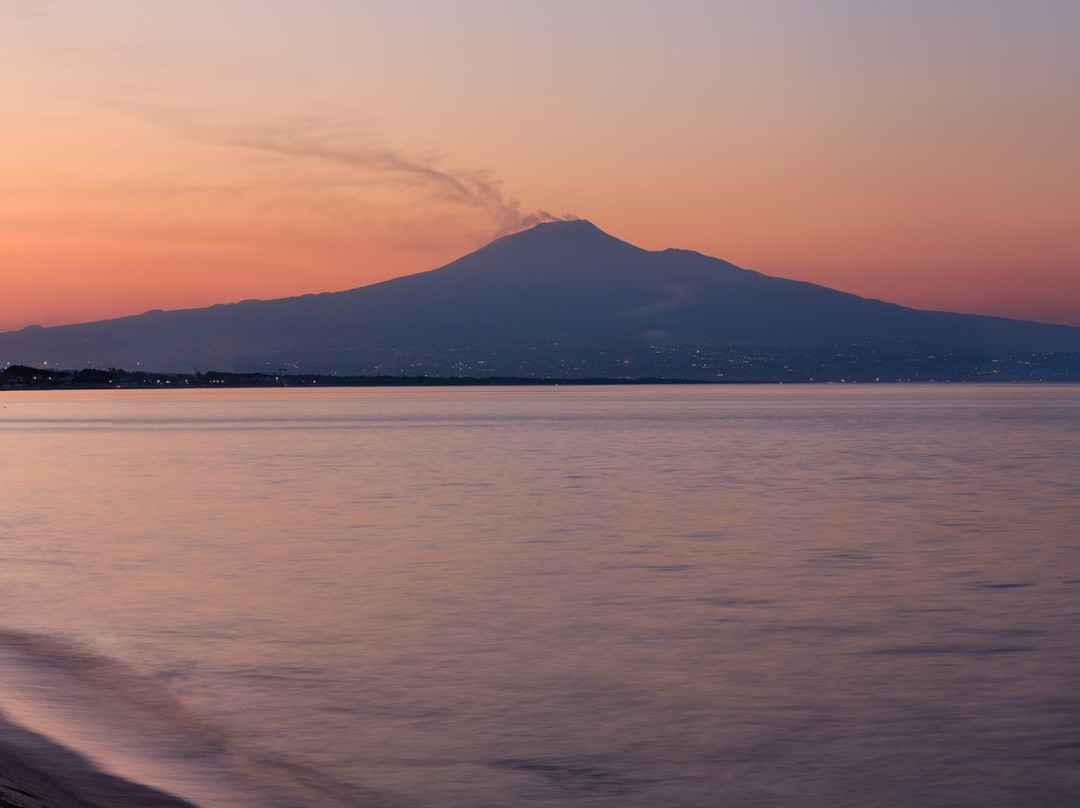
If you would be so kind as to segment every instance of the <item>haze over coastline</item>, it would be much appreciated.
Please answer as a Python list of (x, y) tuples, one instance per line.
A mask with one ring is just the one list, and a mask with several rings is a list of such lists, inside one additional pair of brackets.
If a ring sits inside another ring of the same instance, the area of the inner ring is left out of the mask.
[(917, 307), (1080, 325), (1080, 214), (1076, 77), (1080, 72), (1080, 8), (1074, 2), (802, 2), (635, 4), (607, 2), (523, 4), (421, 0), (388, 6), (320, 0), (306, 5), (192, 2), (180, 7), (124, 0), (89, 3), (23, 0), (0, 5), (5, 124), (0, 129), (0, 272), (3, 282), (0, 330), (96, 320), (147, 311), (345, 289), (439, 266), (546, 212), (582, 215), (650, 250), (675, 246), (726, 257), (740, 266)]

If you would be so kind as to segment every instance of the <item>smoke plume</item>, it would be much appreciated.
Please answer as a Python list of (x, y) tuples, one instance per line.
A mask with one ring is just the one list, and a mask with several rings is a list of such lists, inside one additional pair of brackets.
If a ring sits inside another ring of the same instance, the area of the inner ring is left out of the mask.
[(200, 124), (169, 111), (144, 109), (143, 113), (172, 129), (203, 140), (269, 153), (336, 164), (367, 176), (377, 182), (408, 188), (429, 199), (474, 210), (490, 222), (493, 237), (503, 236), (544, 222), (572, 220), (579, 218), (572, 215), (556, 215), (544, 210), (522, 211), (519, 201), (504, 194), (501, 181), (488, 170), (462, 170), (441, 168), (435, 160), (409, 156), (393, 148), (371, 143), (354, 129), (343, 133), (340, 124), (324, 119), (302, 119), (275, 125), (243, 126), (216, 126)]

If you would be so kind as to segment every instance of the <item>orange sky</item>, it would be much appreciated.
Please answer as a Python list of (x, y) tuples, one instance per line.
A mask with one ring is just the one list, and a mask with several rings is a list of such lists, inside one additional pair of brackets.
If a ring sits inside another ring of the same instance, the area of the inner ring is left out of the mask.
[(1072, 0), (908, 2), (765, 0), (754, 2), (441, 2), (368, 3), (355, 0), (196, 0), (183, 4), (140, 0), (0, 0), (0, 329), (99, 319), (144, 311), (348, 288), (445, 264), (540, 210), (587, 217), (612, 234), (649, 249), (683, 246), (748, 267), (921, 307), (990, 313), (1080, 325), (1080, 5)]

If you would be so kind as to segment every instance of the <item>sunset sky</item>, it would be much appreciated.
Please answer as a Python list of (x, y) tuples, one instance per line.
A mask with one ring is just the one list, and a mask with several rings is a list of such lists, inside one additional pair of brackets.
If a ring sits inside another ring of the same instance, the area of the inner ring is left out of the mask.
[(0, 330), (99, 319), (144, 311), (344, 289), (439, 266), (547, 213), (586, 217), (611, 234), (648, 249), (690, 248), (749, 268), (921, 307), (996, 314), (1080, 325), (1080, 3), (1075, 0), (685, 0), (666, 3), (613, 0), (484, 1), (386, 0), (0, 0)]

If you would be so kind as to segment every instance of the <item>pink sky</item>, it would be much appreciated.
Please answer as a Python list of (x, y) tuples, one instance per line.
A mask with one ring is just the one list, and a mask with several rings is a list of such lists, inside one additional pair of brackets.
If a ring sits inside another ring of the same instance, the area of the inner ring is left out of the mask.
[(770, 274), (802, 279), (909, 305), (1080, 324), (1080, 95), (1080, 5), (1070, 0), (909, 2), (763, 0), (759, 2), (409, 2), (196, 0), (182, 5), (136, 0), (0, 0), (0, 329), (100, 319), (145, 311), (349, 288), (447, 263), (541, 210), (587, 217), (609, 233), (643, 247), (695, 249)]

